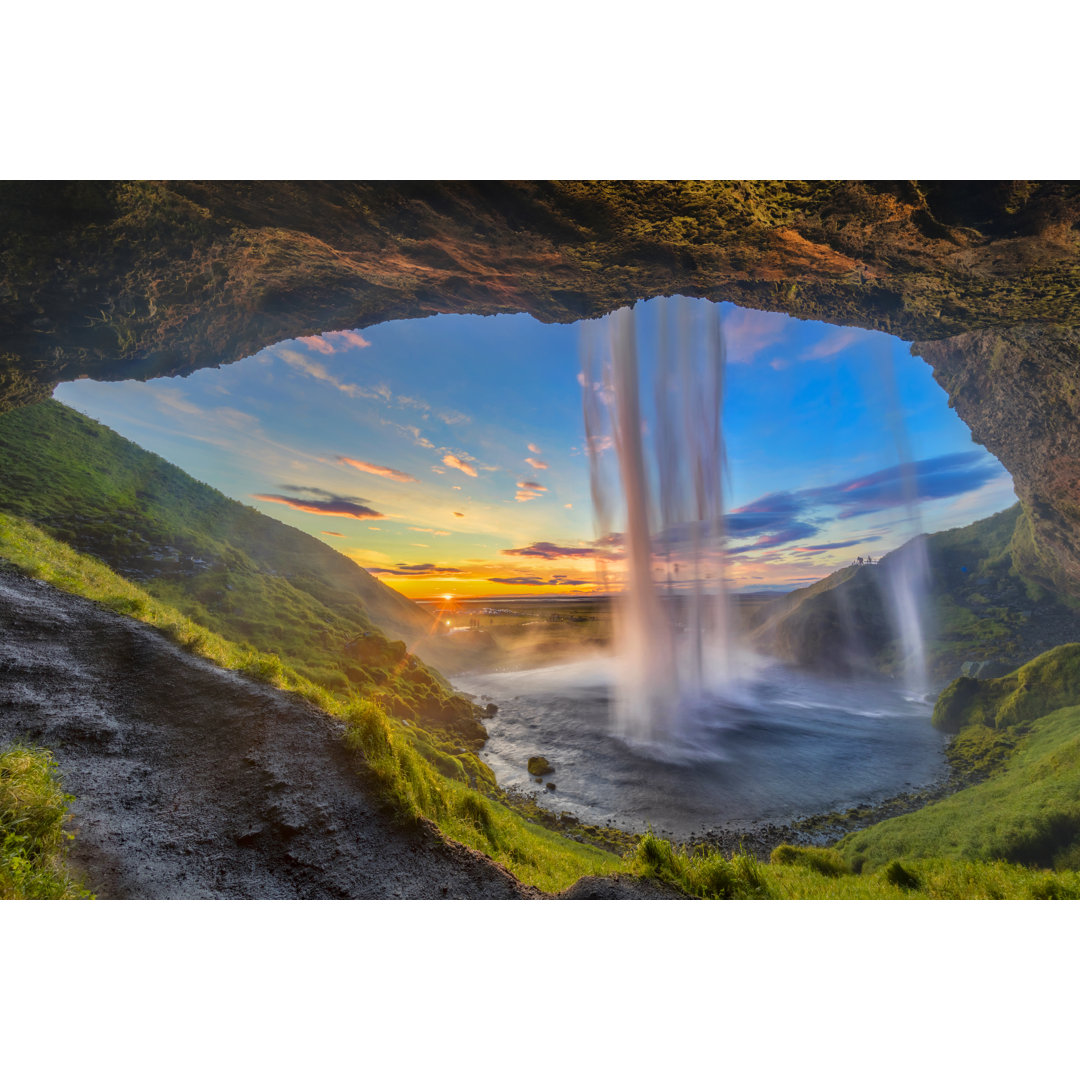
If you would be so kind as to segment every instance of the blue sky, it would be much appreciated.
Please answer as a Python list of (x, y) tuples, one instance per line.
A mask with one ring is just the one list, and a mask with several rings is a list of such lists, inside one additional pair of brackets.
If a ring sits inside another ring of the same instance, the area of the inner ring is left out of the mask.
[[(104, 384), (84, 380), (59, 387), (55, 396), (231, 496), (331, 544), (410, 596), (591, 591), (599, 581), (583, 432), (577, 326), (541, 324), (527, 315), (440, 316), (280, 343), (238, 363), (176, 379)], [(879, 556), (907, 539), (915, 525), (931, 531), (968, 523), (1014, 502), (1010, 478), (992, 456), (974, 444), (924, 362), (911, 356), (908, 345), (885, 335), (723, 305), (728, 355), (724, 420), (730, 483), (728, 495), (732, 579), (742, 588), (804, 584), (864, 554)], [(643, 368), (648, 369), (659, 307), (655, 301), (637, 305)], [(908, 519), (898, 466), (909, 460), (919, 497), (917, 522)], [(619, 569), (608, 548), (608, 571)]]

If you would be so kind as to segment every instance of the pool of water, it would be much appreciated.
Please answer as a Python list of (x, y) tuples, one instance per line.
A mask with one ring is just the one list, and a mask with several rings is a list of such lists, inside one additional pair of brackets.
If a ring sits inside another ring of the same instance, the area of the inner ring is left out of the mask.
[[(610, 713), (612, 662), (593, 660), (565, 666), (457, 678), (457, 687), (499, 707), (496, 715), (485, 723), (490, 737), (481, 755), (506, 790), (536, 794), (540, 804), (551, 810), (572, 813), (585, 821), (639, 831), (648, 827), (682, 837), (714, 827), (738, 828), (761, 822), (784, 823), (804, 816), (880, 801), (908, 789), (929, 785), (945, 776), (944, 736), (930, 725), (931, 703), (910, 697), (891, 682), (831, 681), (773, 664), (746, 665), (752, 672), (739, 687), (707, 696), (693, 706), (692, 740), (673, 746), (634, 745), (614, 735)], [(555, 769), (538, 784), (526, 771), (529, 756), (544, 755)]]

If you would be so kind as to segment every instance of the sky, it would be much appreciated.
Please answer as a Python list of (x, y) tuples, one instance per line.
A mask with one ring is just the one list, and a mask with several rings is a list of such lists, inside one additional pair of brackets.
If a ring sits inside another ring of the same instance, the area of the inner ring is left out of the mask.
[[(315, 536), (411, 598), (594, 593), (619, 587), (621, 565), (619, 542), (601, 543), (592, 507), (582, 412), (578, 325), (547, 325), (523, 315), (441, 315), (281, 342), (241, 361), (179, 378), (113, 384), (83, 380), (59, 386), (54, 396), (242, 503)], [(1011, 479), (994, 457), (972, 441), (925, 362), (910, 355), (909, 345), (887, 335), (721, 304), (727, 352), (723, 422), (727, 456), (725, 501), (729, 581), (739, 590), (794, 588), (816, 580), (862, 556), (878, 558), (915, 534), (967, 524), (1015, 502)], [(661, 300), (635, 305), (644, 379), (651, 369)], [(646, 451), (651, 443), (648, 415), (643, 425)]]

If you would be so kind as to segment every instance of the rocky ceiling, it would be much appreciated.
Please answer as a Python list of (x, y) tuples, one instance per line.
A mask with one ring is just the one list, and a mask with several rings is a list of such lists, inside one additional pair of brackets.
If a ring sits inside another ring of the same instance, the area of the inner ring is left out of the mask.
[(1080, 184), (1057, 182), (506, 182), (312, 183), (218, 182), (0, 183), (0, 410), (47, 396), (58, 381), (84, 377), (112, 380), (180, 374), (237, 360), (277, 340), (441, 312), (528, 312), (548, 322), (598, 315), (643, 297), (679, 293), (892, 333), (913, 342), (972, 431), (1011, 471), (1033, 527), (1027, 569), (1080, 591)]

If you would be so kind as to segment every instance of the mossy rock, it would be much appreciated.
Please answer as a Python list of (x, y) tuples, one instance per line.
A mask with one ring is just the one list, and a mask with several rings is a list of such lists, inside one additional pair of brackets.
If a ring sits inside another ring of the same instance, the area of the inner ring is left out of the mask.
[(533, 756), (528, 759), (527, 767), (529, 772), (532, 776), (539, 777), (552, 773), (554, 769), (545, 757), (541, 756)]

